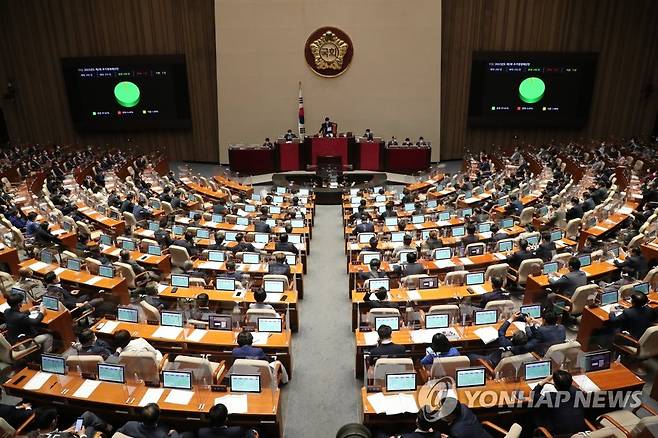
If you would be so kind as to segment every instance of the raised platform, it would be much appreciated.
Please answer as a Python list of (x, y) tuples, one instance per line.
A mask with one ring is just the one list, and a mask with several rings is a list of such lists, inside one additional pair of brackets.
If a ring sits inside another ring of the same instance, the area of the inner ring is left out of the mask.
[(352, 188), (372, 187), (387, 184), (387, 176), (385, 173), (369, 172), (345, 172), (340, 176), (338, 185), (334, 187), (323, 185), (323, 180), (314, 173), (308, 172), (288, 172), (273, 174), (271, 180), (276, 186), (285, 186), (294, 188), (299, 187), (312, 187), (316, 197), (316, 204), (329, 205), (340, 205), (342, 201), (342, 193), (346, 190)]

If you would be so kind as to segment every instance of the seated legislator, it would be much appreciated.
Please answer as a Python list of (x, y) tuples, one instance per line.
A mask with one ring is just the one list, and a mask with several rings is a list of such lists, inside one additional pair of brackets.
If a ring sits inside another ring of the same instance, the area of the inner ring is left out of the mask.
[(481, 295), (480, 301), (476, 307), (485, 308), (488, 302), (499, 300), (505, 300), (509, 299), (510, 294), (503, 287), (504, 281), (503, 277), (499, 276), (491, 276), (492, 291)]
[(377, 330), (379, 338), (378, 341), (377, 346), (370, 350), (370, 356), (374, 359), (381, 357), (392, 356), (400, 356), (405, 354), (406, 350), (404, 346), (394, 344), (391, 338), (392, 334), (392, 330), (390, 326), (386, 325), (381, 325)]
[[(588, 431), (585, 421), (585, 412), (582, 402), (583, 398), (578, 396), (579, 390), (572, 385), (573, 379), (570, 373), (564, 370), (558, 370), (540, 382), (533, 389), (531, 395), (534, 407), (533, 412), (535, 427), (543, 427), (547, 429), (555, 436), (571, 436), (579, 432)], [(551, 381), (555, 391), (542, 391)]]
[(532, 251), (528, 251), (528, 241), (525, 239), (520, 239), (518, 242), (519, 247), (519, 251), (516, 252), (507, 256), (506, 262), (514, 269), (518, 270), (521, 264), (525, 260), (530, 259), (535, 257), (535, 255)]
[(116, 352), (120, 354), (122, 352), (151, 352), (154, 356), (157, 363), (161, 362), (163, 356), (161, 352), (148, 343), (149, 342), (142, 338), (131, 339), (130, 331), (125, 330), (118, 330), (114, 335), (115, 343), (117, 347)]
[[(474, 413), (465, 405), (454, 398), (447, 396), (441, 400), (439, 414), (432, 418), (439, 418), (433, 427), (434, 430), (452, 438), (492, 438), (490, 434), (486, 431)], [(440, 434), (438, 436), (444, 436)]]
[(269, 225), (266, 221), (267, 221), (268, 218), (266, 214), (265, 215), (261, 215), (258, 219), (253, 222), (254, 230), (255, 232), (264, 233), (271, 233), (271, 229)]
[(9, 308), (4, 311), (4, 319), (7, 330), (7, 339), (12, 345), (27, 338), (33, 338), (37, 344), (41, 347), (42, 352), (48, 353), (52, 350), (53, 344), (53, 338), (52, 334), (46, 333), (39, 333), (38, 328), (44, 317), (47, 311), (43, 304), (33, 310), (37, 311), (35, 319), (30, 317), (30, 312), (20, 310), (23, 303), (23, 296), (18, 293), (12, 293), (7, 300)]
[(129, 421), (117, 430), (117, 432), (133, 438), (179, 438), (178, 432), (160, 423), (160, 407), (155, 403), (150, 403), (142, 408), (139, 421)]
[[(398, 308), (397, 304), (388, 300), (388, 291), (383, 286), (375, 291), (371, 290), (367, 291), (364, 296), (364, 306), (370, 309), (379, 308)], [(373, 299), (373, 294), (376, 299), (377, 300)]]
[(273, 361), (272, 357), (266, 355), (262, 349), (257, 347), (253, 347), (253, 335), (247, 331), (242, 331), (238, 334), (237, 339), (238, 347), (235, 347), (232, 351), (232, 356), (237, 359), (249, 359), (264, 360), (269, 362)]
[(479, 239), (475, 234), (476, 234), (476, 227), (474, 224), (470, 223), (466, 226), (466, 236), (462, 237), (461, 243), (464, 247), (465, 246), (472, 243), (476, 243), (480, 240)]
[(194, 257), (198, 255), (199, 251), (194, 242), (194, 232), (187, 230), (184, 235), (184, 239), (178, 239), (173, 241), (171, 245), (180, 246), (186, 249), (190, 257)]
[(78, 336), (78, 343), (73, 345), (78, 354), (95, 355), (103, 356), (103, 359), (107, 359), (112, 353), (111, 346), (103, 340), (99, 340), (92, 331), (88, 329), (83, 329)]
[(641, 292), (636, 292), (631, 295), (631, 307), (619, 312), (618, 311), (610, 312), (609, 324), (621, 331), (629, 333), (633, 338), (638, 339), (642, 336), (648, 327), (658, 320), (658, 308), (652, 308), (648, 306), (649, 301), (646, 295)]
[(364, 139), (370, 141), (374, 140), (374, 133), (368, 128), (367, 128), (364, 133), (362, 137)]
[(278, 242), (276, 242), (275, 247), (275, 251), (280, 251), (289, 252), (298, 255), (299, 251), (297, 247), (293, 243), (289, 242), (289, 237), (287, 233), (280, 234)]
[(73, 425), (63, 430), (60, 426), (61, 419), (56, 408), (47, 406), (38, 409), (34, 424), (36, 429), (26, 436), (33, 438), (77, 437), (81, 438), (101, 436), (101, 433), (110, 434), (112, 427), (98, 416), (90, 411), (83, 412), (78, 418), (82, 418), (82, 427), (75, 435), (71, 432), (74, 428)]
[(552, 258), (556, 252), (556, 247), (555, 243), (551, 241), (551, 234), (548, 232), (542, 232), (541, 237), (541, 242), (535, 251), (535, 257), (542, 259), (545, 262), (550, 262)]
[(271, 274), (286, 275), (286, 276), (290, 275), (291, 270), (289, 265), (287, 263), (285, 254), (281, 253), (276, 253), (274, 262), (269, 263), (268, 268), (268, 273)]
[(324, 137), (334, 137), (337, 135), (334, 131), (334, 124), (330, 119), (329, 117), (325, 117), (324, 121), (321, 126), (319, 133)]
[(435, 358), (439, 358), (459, 356), (460, 354), (456, 348), (452, 347), (447, 337), (441, 333), (435, 333), (432, 338), (432, 341), (430, 346), (426, 348), (426, 355), (421, 359), (420, 363), (425, 366), (431, 366)]
[(426, 271), (422, 264), (416, 262), (418, 257), (416, 252), (407, 254), (407, 263), (402, 265), (401, 274), (403, 276), (415, 275), (420, 274), (425, 274)]
[(254, 298), (255, 302), (249, 305), (249, 309), (259, 309), (274, 310), (274, 307), (272, 305), (265, 303), (267, 296), (267, 292), (263, 288), (259, 288), (254, 291)]
[(242, 426), (227, 426), (228, 414), (228, 409), (224, 404), (218, 403), (211, 408), (208, 415), (209, 425), (206, 427), (199, 428), (197, 436), (199, 438), (243, 438), (247, 432)]
[(615, 260), (614, 264), (624, 272), (629, 274), (631, 277), (640, 279), (644, 277), (648, 270), (648, 262), (642, 253), (641, 249), (638, 245), (630, 249), (630, 256), (623, 261), (619, 261)]
[(250, 243), (244, 241), (244, 233), (239, 233), (234, 237), (237, 244), (230, 249), (234, 254), (241, 252), (256, 252), (255, 247)]
[(283, 139), (287, 142), (292, 142), (293, 138), (294, 139), (298, 137), (293, 133), (291, 129), (288, 129), (284, 135), (283, 134)]
[(527, 347), (529, 351), (536, 353), (543, 357), (549, 347), (556, 344), (565, 342), (566, 336), (566, 330), (563, 324), (557, 324), (558, 317), (552, 312), (548, 311), (543, 313), (543, 325), (539, 325), (539, 322), (528, 316), (526, 318), (526, 333), (529, 339)]
[(488, 361), (494, 369), (504, 357), (522, 354), (530, 352), (528, 344), (528, 336), (524, 331), (518, 330), (512, 335), (511, 339), (506, 336), (506, 333), (511, 324), (516, 321), (526, 322), (526, 316), (517, 312), (502, 324), (498, 330), (498, 337), (496, 343), (491, 346), (497, 348), (485, 355), (471, 353), (467, 355), (472, 363), (480, 359)]
[(561, 294), (570, 297), (574, 294), (575, 290), (579, 287), (587, 284), (587, 276), (584, 271), (580, 270), (581, 264), (580, 260), (576, 257), (569, 258), (568, 264), (569, 272), (560, 277), (554, 276), (549, 276), (549, 282), (553, 288), (554, 288)]
[(379, 258), (375, 258), (369, 261), (369, 267), (371, 269), (367, 272), (360, 272), (358, 275), (360, 280), (364, 281), (368, 279), (375, 278), (387, 278), (387, 273), (381, 269), (381, 263)]
[(359, 233), (368, 232), (374, 232), (375, 228), (373, 223), (369, 221), (369, 216), (365, 214), (364, 214), (362, 215), (361, 216), (361, 223), (357, 224), (353, 230), (351, 235), (358, 235)]

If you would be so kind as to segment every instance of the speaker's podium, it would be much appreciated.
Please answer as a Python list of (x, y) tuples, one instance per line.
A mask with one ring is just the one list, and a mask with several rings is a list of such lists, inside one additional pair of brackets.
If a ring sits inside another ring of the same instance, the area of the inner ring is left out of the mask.
[(310, 165), (318, 165), (318, 157), (326, 156), (327, 157), (340, 157), (342, 167), (343, 166), (348, 166), (349, 162), (348, 151), (348, 138), (345, 136), (341, 137), (315, 137), (311, 138), (311, 148)]
[(292, 139), (291, 141), (287, 141), (284, 139), (277, 139), (277, 147), (279, 154), (279, 171), (293, 171), (301, 169), (300, 156), (300, 144), (299, 139)]

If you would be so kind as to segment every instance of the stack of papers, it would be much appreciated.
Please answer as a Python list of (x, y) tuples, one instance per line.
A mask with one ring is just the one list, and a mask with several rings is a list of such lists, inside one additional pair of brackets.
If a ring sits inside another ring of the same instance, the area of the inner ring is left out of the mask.
[(267, 344), (270, 333), (266, 332), (252, 332), (253, 340), (253, 344), (256, 345), (263, 345)]
[(364, 341), (366, 345), (375, 345), (377, 342), (379, 338), (378, 337), (378, 333), (375, 331), (370, 331), (372, 332), (367, 332), (363, 333)]
[(468, 289), (474, 293), (478, 295), (481, 295), (487, 293), (487, 292), (483, 285), (475, 285), (473, 286), (469, 286)]
[(182, 405), (188, 405), (195, 392), (186, 390), (171, 389), (168, 395), (165, 400), (166, 404), (167, 403)]
[(454, 267), (456, 265), (449, 259), (446, 259), (442, 260), (435, 260), (434, 262), (435, 266), (439, 269), (442, 269), (450, 267)]
[(221, 397), (215, 398), (215, 406), (219, 403), (223, 404), (227, 409), (229, 414), (238, 413), (236, 414), (244, 413), (248, 413), (248, 402), (246, 393), (241, 395), (228, 395)]
[(60, 268), (56, 268), (54, 271), (56, 275), (60, 275), (62, 272), (66, 271), (66, 268), (62, 267), (58, 267)]
[(204, 221), (204, 226), (213, 228), (216, 227), (217, 223), (218, 222), (210, 221), (206, 221), (205, 223)]
[(5, 303), (0, 304), (0, 312), (3, 313), (4, 313), (5, 310), (10, 308), (9, 304), (5, 302)]
[(57, 236), (66, 233), (66, 230), (62, 229), (57, 229), (55, 230), (54, 230), (50, 233), (53, 234), (55, 236)]
[(99, 330), (102, 333), (109, 334), (113, 333), (116, 328), (118, 327), (119, 323), (120, 322), (116, 321), (107, 320)]
[(85, 382), (77, 389), (73, 395), (74, 397), (88, 399), (94, 391), (100, 384), (102, 382), (99, 380), (85, 380)]
[(207, 330), (199, 329), (195, 329), (192, 333), (187, 336), (187, 340), (195, 342), (200, 342), (207, 333)]
[(628, 207), (624, 207), (619, 210), (620, 215), (621, 214), (628, 215), (632, 214), (633, 210), (632, 208)]
[(449, 340), (455, 340), (460, 338), (456, 331), (452, 328), (447, 328), (445, 329), (425, 329), (415, 330), (411, 332), (411, 337), (412, 341), (416, 344), (430, 344), (433, 336), (437, 333), (441, 333), (445, 335)]
[(587, 375), (583, 374), (584, 375), (574, 375), (573, 380), (582, 391), (587, 393), (596, 392), (600, 391), (600, 389)]
[(283, 293), (272, 293), (270, 292), (266, 294), (267, 296), (265, 302), (270, 303), (276, 303), (280, 302), (283, 295)]
[(149, 388), (144, 395), (140, 401), (138, 406), (145, 406), (151, 403), (157, 403), (165, 390), (162, 388)]
[(52, 374), (39, 371), (24, 385), (23, 389), (28, 390), (37, 390), (41, 388), (52, 375)]
[(616, 303), (614, 303), (612, 304), (601, 306), (600, 307), (602, 310), (609, 314), (611, 310), (617, 306), (619, 305)]
[(488, 326), (487, 327), (483, 327), (475, 330), (474, 333), (482, 340), (484, 344), (488, 344), (492, 342), (498, 338), (498, 331), (494, 327)]
[(233, 225), (233, 230), (236, 231), (242, 231), (246, 230), (247, 226), (241, 225)]
[(381, 393), (372, 394), (367, 396), (368, 400), (377, 414), (386, 413), (386, 415), (395, 415), (405, 413), (409, 413), (416, 414), (419, 409), (414, 395), (408, 394), (385, 395)]
[(160, 293), (164, 291), (169, 286), (164, 284), (158, 284), (157, 287), (158, 293)]
[(165, 326), (161, 326), (151, 335), (154, 337), (173, 340), (178, 338), (178, 337), (182, 331), (182, 328), (178, 327)]
[(30, 265), (29, 266), (30, 269), (34, 271), (38, 271), (47, 267), (50, 266), (50, 265), (40, 261), (36, 261), (38, 262), (33, 263)]

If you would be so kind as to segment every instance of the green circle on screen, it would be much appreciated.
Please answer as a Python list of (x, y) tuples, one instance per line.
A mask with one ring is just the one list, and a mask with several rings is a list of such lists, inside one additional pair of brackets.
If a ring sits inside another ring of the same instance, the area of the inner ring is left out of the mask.
[(519, 86), (519, 96), (521, 100), (525, 102), (530, 104), (535, 103), (539, 101), (543, 98), (545, 90), (545, 84), (540, 78), (534, 77), (530, 77), (523, 80)]
[(117, 84), (114, 89), (114, 95), (117, 101), (121, 106), (129, 108), (133, 107), (139, 103), (140, 97), (140, 91), (137, 85), (132, 82), (128, 81), (124, 81)]

